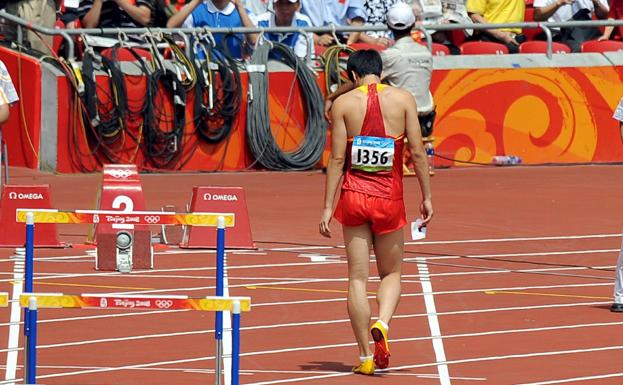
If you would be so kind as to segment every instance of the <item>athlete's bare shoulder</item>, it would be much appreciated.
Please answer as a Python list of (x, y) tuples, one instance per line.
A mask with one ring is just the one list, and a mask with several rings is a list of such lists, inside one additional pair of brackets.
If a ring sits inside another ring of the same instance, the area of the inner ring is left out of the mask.
[(393, 100), (399, 101), (402, 100), (410, 100), (414, 98), (411, 93), (407, 91), (397, 87), (389, 86), (385, 86), (381, 92), (382, 95)]

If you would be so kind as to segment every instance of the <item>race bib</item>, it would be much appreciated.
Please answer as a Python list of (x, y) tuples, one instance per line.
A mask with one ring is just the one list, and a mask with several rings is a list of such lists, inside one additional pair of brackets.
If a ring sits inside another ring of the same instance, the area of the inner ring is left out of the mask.
[(393, 164), (395, 149), (394, 139), (390, 138), (386, 138), (366, 136), (356, 136), (353, 140), (351, 159), (351, 168), (369, 172), (391, 171)]

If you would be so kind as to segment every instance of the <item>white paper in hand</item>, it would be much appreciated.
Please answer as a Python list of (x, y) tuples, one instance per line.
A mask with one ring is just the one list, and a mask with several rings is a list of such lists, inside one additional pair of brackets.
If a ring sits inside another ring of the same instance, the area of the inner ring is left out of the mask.
[(422, 220), (420, 219), (415, 220), (417, 221), (411, 222), (411, 232), (412, 240), (417, 240), (424, 239), (426, 236), (426, 227), (422, 225)]
[(79, 6), (80, 0), (64, 0), (64, 6), (67, 8), (79, 8)]

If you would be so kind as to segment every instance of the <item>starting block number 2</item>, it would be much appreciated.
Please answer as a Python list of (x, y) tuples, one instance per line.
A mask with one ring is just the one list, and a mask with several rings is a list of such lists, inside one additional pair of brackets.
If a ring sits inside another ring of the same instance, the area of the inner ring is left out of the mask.
[[(119, 195), (113, 200), (112, 204), (112, 208), (120, 210), (123, 212), (134, 212), (134, 201), (129, 197), (125, 195)], [(112, 229), (123, 229), (130, 230), (134, 229), (134, 225), (130, 224), (112, 224)], [(120, 207), (123, 206), (123, 209)]]

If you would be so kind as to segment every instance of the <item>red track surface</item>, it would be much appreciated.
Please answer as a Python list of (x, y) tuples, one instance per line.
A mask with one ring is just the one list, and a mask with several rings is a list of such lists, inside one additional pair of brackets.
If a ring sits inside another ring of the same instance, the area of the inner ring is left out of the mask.
[[(320, 173), (270, 173), (142, 175), (148, 209), (158, 209), (165, 204), (186, 205), (194, 185), (242, 186), (246, 190), (254, 238), (260, 249), (252, 253), (228, 253), (230, 293), (252, 297), (252, 311), (242, 315), (242, 384), (302, 383), (307, 384), (501, 384), (558, 383), (567, 378), (578, 384), (621, 384), (623, 380), (620, 358), (623, 347), (623, 315), (610, 313), (614, 266), (620, 245), (623, 179), (621, 166), (481, 168), (439, 170), (433, 181), (436, 215), (425, 242), (408, 245), (404, 273), (403, 297), (390, 330), (392, 357), (390, 371), (373, 377), (353, 376), (349, 370), (358, 358), (345, 309), (346, 266), (339, 224), (333, 223), (334, 238), (327, 241), (317, 234), (324, 178)], [(140, 312), (48, 309), (40, 311), (38, 384), (118, 384), (123, 385), (206, 384), (214, 382), (213, 314), (194, 312)], [(138, 292), (202, 296), (214, 293), (214, 252), (170, 249), (156, 254), (154, 271), (137, 271), (127, 275), (95, 271), (93, 258), (79, 248), (35, 251), (35, 291), (74, 293), (99, 292)], [(63, 209), (92, 209), (100, 176), (53, 176), (13, 169), (12, 183), (50, 183), (56, 207)], [(0, 250), (1, 291), (13, 291), (13, 249)], [(428, 318), (421, 284), (424, 266), (428, 266), (437, 314)], [(408, 216), (416, 217), (419, 199), (416, 179), (406, 179)], [(0, 310), (0, 347), (4, 359), (9, 342), (9, 309)], [(63, 241), (84, 243), (86, 226), (60, 226)], [(443, 339), (435, 352), (429, 322), (437, 318)], [(445, 366), (437, 364), (442, 344), (449, 376), (444, 382), (438, 378)], [(311, 262), (310, 253), (331, 256), (324, 262)], [(17, 377), (22, 378), (23, 353), (19, 351)], [(372, 280), (368, 289), (373, 292), (379, 281)], [(529, 238), (501, 241), (505, 238)], [(544, 240), (539, 237), (561, 237)]]

